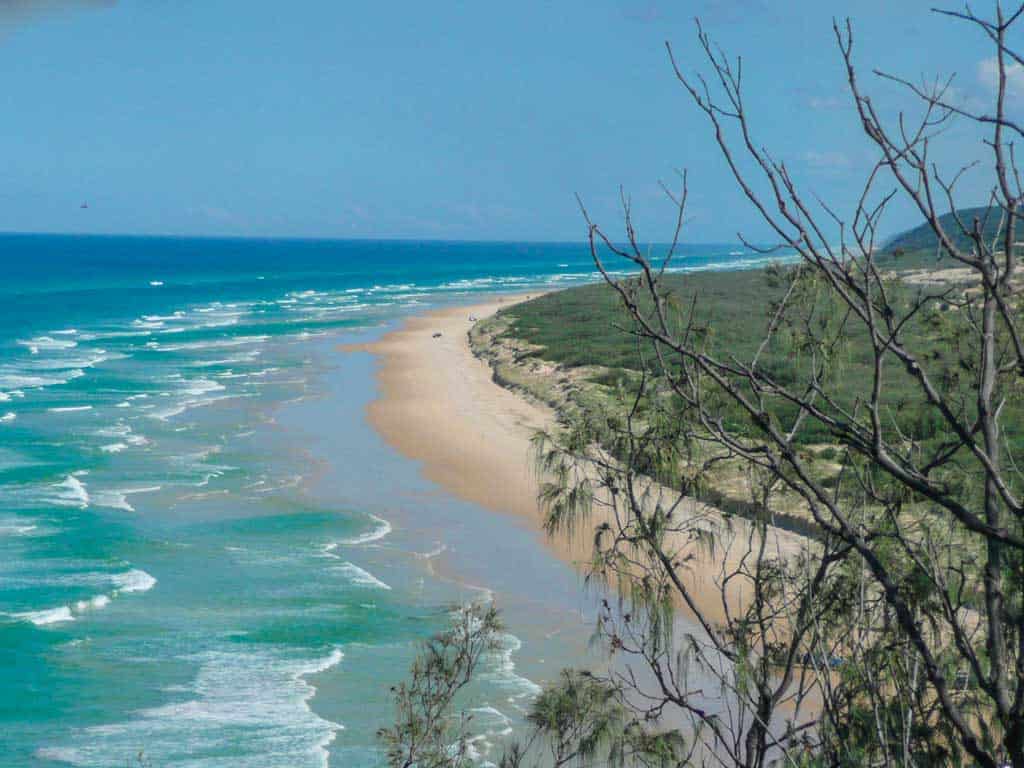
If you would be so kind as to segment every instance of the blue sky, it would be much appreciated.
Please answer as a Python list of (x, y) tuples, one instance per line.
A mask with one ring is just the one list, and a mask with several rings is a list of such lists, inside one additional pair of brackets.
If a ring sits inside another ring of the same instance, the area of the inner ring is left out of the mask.
[[(873, 66), (911, 76), (955, 72), (962, 98), (981, 99), (989, 92), (984, 60), (991, 55), (976, 32), (928, 12), (935, 0), (855, 0), (835, 4), (816, 0), (570, 0), (363, 2), (331, 0), (0, 0), (0, 231), (327, 237), (578, 240), (586, 234), (573, 194), (582, 195), (597, 220), (615, 230), (619, 184), (631, 193), (643, 237), (658, 240), (670, 233), (671, 213), (656, 184), (686, 166), (691, 174), (691, 205), (686, 240), (733, 241), (737, 230), (759, 239), (766, 233), (727, 175), (706, 124), (672, 77), (662, 42), (669, 39), (687, 70), (701, 65), (693, 32), (695, 14), (726, 49), (744, 56), (749, 103), (759, 141), (788, 163), (805, 189), (850, 209), (872, 157), (852, 114), (831, 29), (832, 15), (852, 16), (864, 82), (890, 114), (900, 102), (896, 88), (869, 77)], [(984, 157), (978, 134), (956, 127), (945, 136), (936, 157), (948, 161)], [(980, 171), (966, 182), (964, 204), (982, 200), (988, 179)], [(889, 216), (891, 232), (916, 223), (905, 205)], [(1015, 101), (1024, 97), (1024, 84), (1014, 79)]]

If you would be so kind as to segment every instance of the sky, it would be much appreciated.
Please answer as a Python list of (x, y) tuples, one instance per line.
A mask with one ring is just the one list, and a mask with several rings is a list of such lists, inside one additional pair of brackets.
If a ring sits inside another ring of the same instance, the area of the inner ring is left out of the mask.
[[(620, 231), (619, 189), (629, 193), (642, 239), (660, 241), (671, 235), (674, 214), (658, 183), (674, 183), (680, 168), (689, 172), (690, 199), (683, 239), (694, 242), (735, 242), (738, 234), (766, 242), (769, 234), (753, 209), (744, 201), (717, 150), (708, 124), (673, 77), (664, 46), (669, 41), (686, 72), (706, 71), (693, 30), (696, 15), (726, 52), (743, 55), (745, 87), (756, 140), (788, 165), (806, 195), (822, 197), (840, 212), (852, 210), (874, 156), (853, 112), (831, 26), (833, 16), (851, 17), (862, 84), (890, 117), (908, 100), (898, 87), (870, 75), (874, 67), (913, 78), (956, 73), (957, 97), (978, 104), (992, 95), (991, 50), (972, 28), (929, 12), (937, 0), (575, 0), (352, 2), (326, 0), (0, 0), (0, 231), (304, 237), (575, 241), (587, 236), (575, 195), (580, 194), (594, 219), (614, 235)], [(935, 158), (950, 165), (988, 157), (978, 133), (956, 125), (936, 141)], [(965, 179), (963, 205), (982, 203), (992, 177), (982, 166)], [(883, 226), (892, 233), (918, 223), (908, 205), (898, 201)], [(1010, 89), (1014, 110), (1024, 102), (1024, 69), (1014, 72)]]

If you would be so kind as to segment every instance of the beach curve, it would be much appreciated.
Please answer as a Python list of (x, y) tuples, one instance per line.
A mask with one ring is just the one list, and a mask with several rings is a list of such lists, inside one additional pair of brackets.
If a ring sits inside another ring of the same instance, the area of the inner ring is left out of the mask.
[[(364, 351), (376, 355), (378, 396), (367, 405), (367, 420), (390, 447), (419, 463), (422, 475), (457, 497), (498, 513), (514, 515), (535, 530), (555, 556), (582, 569), (591, 561), (593, 540), (588, 526), (581, 526), (574, 534), (544, 535), (538, 498), (541, 485), (534, 469), (531, 439), (538, 429), (551, 429), (558, 421), (553, 409), (497, 384), (489, 363), (473, 354), (468, 333), (475, 323), (539, 293), (495, 297), (478, 303), (438, 309), (408, 318), (402, 326), (370, 344), (342, 345), (343, 352)], [(697, 609), (715, 622), (723, 619), (727, 610), (737, 611), (746, 600), (742, 590), (730, 590), (724, 595), (715, 580), (720, 566), (737, 560), (742, 554), (729, 545), (713, 554), (682, 540), (677, 547), (691, 558), (686, 580)], [(789, 558), (808, 545), (807, 538), (771, 526), (770, 547)], [(724, 516), (713, 508), (693, 502), (701, 517), (724, 525), (745, 528), (747, 522), (734, 518), (724, 524)]]
[(399, 328), (370, 344), (343, 347), (345, 351), (367, 351), (377, 356), (378, 397), (367, 406), (368, 421), (392, 448), (421, 464), (422, 475), (462, 499), (502, 513), (513, 514), (535, 523), (539, 521), (537, 501), (538, 484), (531, 465), (530, 438), (536, 429), (549, 427), (556, 422), (553, 409), (533, 403), (494, 383), (489, 365), (471, 352), (467, 334), (473, 323), (469, 318), (483, 318), (528, 297), (521, 295), (494, 298), (474, 305), (443, 308), (410, 318)]

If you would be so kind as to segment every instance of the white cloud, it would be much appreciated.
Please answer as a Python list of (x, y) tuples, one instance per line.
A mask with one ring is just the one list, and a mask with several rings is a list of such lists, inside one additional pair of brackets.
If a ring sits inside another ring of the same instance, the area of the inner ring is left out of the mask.
[[(1007, 62), (1006, 67), (1006, 76), (1007, 80), (1006, 91), (1008, 99), (1016, 100), (1024, 98), (1024, 65), (1014, 62)], [(977, 72), (979, 82), (994, 93), (998, 88), (999, 74), (997, 57), (993, 56), (982, 60), (978, 63)]]

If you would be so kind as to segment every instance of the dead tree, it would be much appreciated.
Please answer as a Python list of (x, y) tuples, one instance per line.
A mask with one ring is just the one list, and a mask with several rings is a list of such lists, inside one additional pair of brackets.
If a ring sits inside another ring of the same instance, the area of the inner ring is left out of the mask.
[[(593, 261), (623, 302), (644, 364), (619, 413), (583, 416), (563, 433), (538, 440), (542, 469), (552, 477), (544, 496), (550, 530), (593, 528), (592, 577), (614, 582), (624, 598), (601, 616), (602, 636), (621, 661), (607, 676), (648, 723), (687, 719), (704, 763), (754, 768), (768, 764), (907, 765), (971, 764), (1024, 768), (1024, 496), (1014, 440), (1023, 424), (1024, 345), (1019, 328), (1016, 233), (1023, 195), (1012, 143), (1024, 130), (1008, 112), (1008, 80), (1024, 60), (1007, 42), (1024, 14), (1024, 5), (1007, 14), (998, 5), (991, 20), (968, 9), (941, 13), (982, 33), (991, 43), (999, 80), (990, 110), (977, 112), (954, 101), (949, 81), (921, 84), (876, 71), (881, 79), (902, 84), (915, 109), (886, 122), (858, 78), (852, 24), (835, 22), (834, 33), (861, 128), (878, 152), (856, 206), (847, 216), (805, 192), (789, 168), (760, 145), (744, 101), (742, 63), (725, 55), (698, 24), (697, 35), (709, 74), (689, 74), (667, 48), (675, 76), (707, 123), (736, 184), (778, 241), (769, 249), (744, 240), (748, 248), (769, 253), (780, 246), (798, 257), (798, 265), (774, 272), (786, 289), (765, 320), (763, 340), (747, 360), (714, 346), (696, 302), (680, 307), (663, 285), (685, 223), (686, 189), (668, 193), (678, 211), (671, 249), (655, 259), (635, 230), (628, 198), (623, 199), (625, 237), (616, 239), (587, 217)], [(878, 238), (886, 209), (897, 196), (909, 201), (928, 225), (942, 266), (956, 267), (955, 280), (923, 288), (903, 282)], [(748, 521), (719, 524), (692, 502), (726, 467), (744, 469), (755, 512)], [(933, 164), (931, 148), (952, 121), (964, 121), (985, 132), (990, 162), (945, 171)], [(782, 495), (799, 502), (818, 532), (799, 552), (783, 551), (773, 524), (773, 507)], [(967, 172), (992, 174), (984, 214), (965, 221), (956, 202), (957, 186)], [(801, 442), (810, 429), (826, 433), (840, 454), (838, 475), (826, 484)], [(688, 571), (716, 561), (721, 611), (702, 603)], [(852, 346), (869, 361), (865, 381), (839, 386), (841, 350)], [(788, 346), (798, 361), (785, 379), (763, 363), (766, 353)], [(672, 613), (682, 605), (698, 628), (679, 638)], [(609, 260), (625, 259), (640, 276), (615, 278)], [(719, 682), (715, 692), (693, 687), (697, 673)]]

